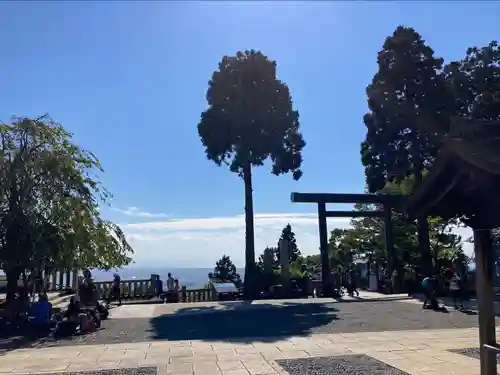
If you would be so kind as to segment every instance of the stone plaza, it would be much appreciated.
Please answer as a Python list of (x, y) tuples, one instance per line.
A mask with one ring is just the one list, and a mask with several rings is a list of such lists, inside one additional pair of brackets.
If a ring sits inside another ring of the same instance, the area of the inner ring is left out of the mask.
[(474, 310), (463, 313), (449, 308), (447, 313), (422, 309), (418, 301), (406, 298), (390, 298), (365, 292), (358, 298), (342, 301), (323, 299), (157, 305), (125, 305), (113, 309), (110, 319), (104, 322), (102, 328), (93, 334), (56, 341), (45, 339), (29, 342), (0, 342), (0, 374), (85, 373), (89, 375), (264, 375), (271, 374), (308, 375), (339, 374), (444, 375), (479, 374), (477, 316)]

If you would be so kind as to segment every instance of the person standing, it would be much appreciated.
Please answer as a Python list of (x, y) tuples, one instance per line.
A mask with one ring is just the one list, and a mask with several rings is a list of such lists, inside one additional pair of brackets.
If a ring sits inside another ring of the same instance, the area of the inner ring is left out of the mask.
[(167, 278), (166, 287), (167, 285), (167, 290), (168, 292), (172, 292), (174, 289), (174, 278), (173, 278), (171, 273), (169, 271)]
[(120, 287), (121, 283), (121, 279), (120, 277), (116, 272), (113, 277), (113, 280), (111, 293), (110, 297), (108, 301), (108, 306), (113, 300), (117, 300), (119, 307), (122, 303), (121, 298), (121, 289)]
[(461, 286), (461, 279), (456, 270), (454, 270), (449, 280), (450, 287), (450, 291), (453, 301), (454, 307), (455, 309), (460, 311), (464, 309), (463, 302)]
[(415, 287), (416, 275), (414, 270), (411, 267), (406, 270), (405, 277), (405, 282), (408, 294), (409, 297), (413, 297), (416, 291), (415, 292)]
[(167, 287), (165, 302), (175, 302), (174, 298), (175, 294), (174, 291), (175, 285), (175, 281), (170, 272), (169, 272), (167, 276), (166, 287)]

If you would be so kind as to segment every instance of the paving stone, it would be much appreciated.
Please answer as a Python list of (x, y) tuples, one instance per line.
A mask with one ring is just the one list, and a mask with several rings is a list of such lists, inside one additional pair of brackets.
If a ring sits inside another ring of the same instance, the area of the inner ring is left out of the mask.
[[(443, 314), (421, 309), (418, 305), (393, 301), (342, 303), (304, 303), (290, 301), (286, 304), (276, 305), (271, 304), (251, 310), (228, 310), (215, 313), (190, 315), (176, 314), (143, 318), (110, 319), (103, 321), (103, 329), (88, 335), (80, 335), (57, 341), (50, 338), (22, 341), (0, 340), (0, 351), (15, 347), (54, 347), (74, 345), (121, 344), (123, 349), (132, 348), (132, 344), (137, 343), (155, 348), (155, 340), (169, 340), (159, 345), (165, 347), (191, 347), (191, 340), (198, 345), (202, 345), (207, 349), (207, 342), (211, 342), (214, 349), (241, 348), (242, 352), (252, 345), (241, 341), (252, 337), (257, 338), (297, 337), (317, 333), (328, 334), (341, 333), (402, 331), (406, 330), (466, 328), (477, 327), (477, 317), (451, 311), (447, 314)], [(293, 344), (284, 339), (274, 345), (283, 350), (293, 350)], [(373, 332), (370, 336), (374, 340), (384, 340)], [(337, 336), (337, 340), (348, 341)], [(331, 341), (327, 336), (325, 340)], [(468, 344), (464, 339), (463, 344)]]
[(276, 362), (291, 375), (328, 375), (332, 374), (339, 375), (355, 375), (359, 374), (368, 375), (411, 375), (407, 373), (366, 355), (342, 355), (344, 356), (320, 357), (316, 357), (301, 359), (297, 359), (277, 360)]
[[(480, 349), (478, 348), (464, 348), (462, 349), (453, 349), (447, 350), (450, 352), (467, 356), (471, 358), (480, 359)], [(497, 359), (497, 363), (500, 364), (500, 354), (497, 354), (496, 359)]]
[(243, 364), (247, 370), (251, 375), (261, 375), (272, 374), (276, 373), (272, 367), (265, 361), (243, 361)]
[[(83, 371), (79, 372), (73, 372), (69, 375), (156, 375), (157, 371), (156, 367), (140, 367), (136, 368), (126, 368), (106, 370)], [(64, 373), (60, 372), (49, 373), (43, 372), (44, 375), (68, 375), (68, 373)], [(36, 373), (32, 372), (31, 374), (42, 374), (40, 373)]]
[(231, 370), (246, 369), (241, 361), (219, 361), (217, 363), (219, 367), (223, 372), (227, 370)]
[(192, 374), (193, 372), (193, 365), (190, 363), (173, 363), (171, 364), (167, 364), (167, 374)]
[(222, 375), (250, 375), (250, 374), (247, 370), (243, 368), (244, 369), (238, 369), (222, 370)]

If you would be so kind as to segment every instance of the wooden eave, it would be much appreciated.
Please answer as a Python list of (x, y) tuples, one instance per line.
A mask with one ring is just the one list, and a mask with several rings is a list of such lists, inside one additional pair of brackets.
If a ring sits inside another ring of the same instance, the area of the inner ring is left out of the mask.
[(500, 153), (495, 152), (495, 147), (488, 147), (486, 141), (494, 141), (500, 128), (499, 124), (494, 128), (490, 122), (484, 122), (474, 123), (461, 121), (447, 137), (437, 158), (436, 163), (420, 186), (408, 199), (406, 206), (406, 210), (412, 217), (424, 214), (448, 218), (464, 216), (471, 218), (482, 212), (500, 210), (500, 195), (495, 193), (500, 190)]

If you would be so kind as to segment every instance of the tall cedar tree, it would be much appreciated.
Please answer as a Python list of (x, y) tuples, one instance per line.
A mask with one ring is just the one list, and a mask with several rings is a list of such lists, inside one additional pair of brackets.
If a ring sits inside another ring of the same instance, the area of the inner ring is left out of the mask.
[[(289, 263), (296, 261), (301, 254), (301, 253), (298, 247), (296, 239), (295, 234), (292, 229), (290, 224), (287, 224), (283, 229), (279, 240), (285, 240), (288, 244), (288, 259)], [(280, 256), (279, 243), (278, 241), (278, 246), (276, 249), (276, 256), (277, 264), (280, 265), (281, 263)]]
[(288, 86), (276, 78), (276, 62), (270, 60), (260, 52), (252, 50), (237, 53), (236, 56), (224, 56), (219, 64), (219, 68), (213, 73), (206, 96), (209, 107), (202, 115), (197, 129), (208, 159), (219, 165), (227, 165), (231, 172), (237, 173), (244, 181), (245, 199), (246, 244), (245, 249), (245, 294), (250, 297), (255, 291), (255, 258), (252, 183), (252, 166), (263, 166), (266, 159), (270, 158), (272, 162), (271, 174), (278, 175), (292, 172), (294, 180), (301, 178), (302, 150), (306, 144), (299, 130), (299, 113), (294, 109)]
[[(363, 117), (367, 130), (366, 140), (361, 145), (362, 162), (365, 167), (367, 185), (370, 192), (377, 192), (389, 181), (399, 181), (413, 173), (417, 185), (421, 182), (423, 169), (432, 165), (437, 152), (440, 135), (446, 132), (453, 101), (443, 76), (439, 74), (442, 70), (443, 59), (434, 57), (434, 52), (414, 29), (400, 26), (385, 40), (383, 48), (378, 55), (378, 71), (367, 88), (368, 104), (371, 111)], [(430, 251), (428, 225), (426, 217), (419, 217), (418, 222), (418, 236), (425, 268), (429, 272), (432, 267), (432, 259)]]

